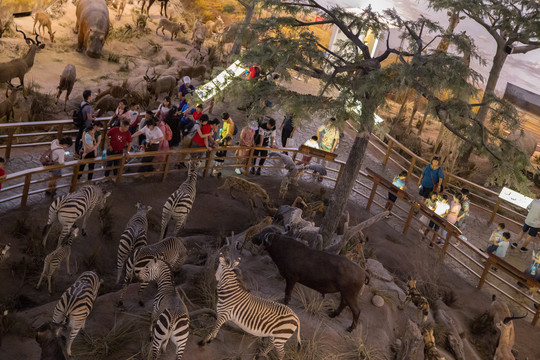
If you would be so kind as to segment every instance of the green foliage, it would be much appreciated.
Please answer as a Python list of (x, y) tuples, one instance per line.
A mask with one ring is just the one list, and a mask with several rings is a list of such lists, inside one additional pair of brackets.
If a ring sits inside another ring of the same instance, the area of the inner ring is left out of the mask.
[(231, 14), (235, 13), (236, 10), (234, 5), (232, 4), (225, 4), (223, 7), (222, 11), (225, 13), (229, 13)]

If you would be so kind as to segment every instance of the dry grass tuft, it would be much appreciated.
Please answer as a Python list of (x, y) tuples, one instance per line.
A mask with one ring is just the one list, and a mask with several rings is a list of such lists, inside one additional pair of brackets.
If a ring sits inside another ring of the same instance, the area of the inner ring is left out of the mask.
[(327, 311), (333, 308), (334, 305), (332, 299), (327, 298), (323, 298), (321, 294), (316, 291), (306, 287), (299, 284), (295, 287), (295, 292), (302, 305), (306, 312), (312, 315), (319, 316), (325, 316)]
[(194, 278), (195, 284), (194, 289), (191, 293), (192, 301), (203, 307), (207, 307), (211, 309), (216, 309), (218, 300), (217, 296), (215, 274), (219, 251), (214, 249), (208, 252), (208, 256), (205, 263), (204, 270)]

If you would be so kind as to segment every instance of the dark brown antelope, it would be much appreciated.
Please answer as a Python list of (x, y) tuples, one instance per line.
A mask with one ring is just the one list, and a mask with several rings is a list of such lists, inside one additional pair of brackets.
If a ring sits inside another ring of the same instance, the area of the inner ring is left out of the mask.
[(10, 93), (7, 99), (0, 103), (0, 119), (6, 116), (6, 122), (10, 122), (10, 119), (14, 119), (14, 105), (16, 100), (17, 92), (23, 90), (22, 85), (14, 86), (8, 81), (8, 89)]
[(58, 91), (56, 101), (56, 105), (58, 102), (58, 100), (62, 92), (65, 90), (66, 92), (64, 107), (64, 111), (66, 111), (66, 106), (69, 96), (72, 91), (74, 84), (76, 80), (76, 69), (74, 65), (68, 63), (64, 69), (62, 74), (60, 80), (59, 86), (57, 87)]

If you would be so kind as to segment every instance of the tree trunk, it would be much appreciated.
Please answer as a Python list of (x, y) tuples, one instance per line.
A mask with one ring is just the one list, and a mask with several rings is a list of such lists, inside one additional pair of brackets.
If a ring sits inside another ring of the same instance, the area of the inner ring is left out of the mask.
[(320, 231), (323, 238), (323, 248), (327, 248), (330, 243), (339, 223), (341, 215), (345, 210), (350, 194), (361, 167), (374, 122), (374, 113), (377, 105), (367, 103), (363, 105), (360, 121), (364, 129), (357, 133), (349, 153), (348, 158), (342, 172), (341, 176), (331, 197), (330, 202), (321, 226)]
[(249, 25), (252, 19), (254, 13), (255, 5), (254, 3), (251, 3), (250, 6), (245, 6), (248, 5), (242, 2), (240, 4), (244, 5), (246, 12), (243, 23), (238, 27), (238, 31), (235, 35), (235, 39), (231, 50), (231, 54), (239, 54), (242, 46), (243, 37), (243, 33), (248, 25)]
[[(493, 59), (493, 64), (487, 82), (481, 103), (487, 102), (489, 97), (493, 96), (501, 71), (508, 55), (504, 50), (505, 43), (498, 44), (496, 53)], [(468, 162), (473, 150), (472, 144), (466, 143), (463, 148), (462, 153), (459, 159), (460, 164)], [(481, 123), (485, 125), (489, 109), (489, 104), (479, 107), (479, 110), (475, 118)]]
[(412, 124), (415, 116), (418, 110), (419, 104), (421, 100), (421, 94), (419, 93), (417, 93), (414, 102), (410, 119), (406, 130), (406, 134), (409, 134), (412, 128)]

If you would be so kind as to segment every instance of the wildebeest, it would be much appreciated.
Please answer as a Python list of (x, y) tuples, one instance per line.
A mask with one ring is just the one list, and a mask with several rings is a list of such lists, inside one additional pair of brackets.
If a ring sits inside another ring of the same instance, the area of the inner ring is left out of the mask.
[(86, 49), (86, 55), (90, 57), (97, 58), (101, 56), (103, 46), (107, 37), (109, 29), (109, 13), (107, 5), (104, 0), (79, 0), (76, 10), (76, 15), (77, 19), (75, 27), (75, 32), (78, 33), (78, 44), (77, 51), (81, 51), (84, 46)]
[(260, 233), (252, 238), (253, 245), (263, 245), (278, 268), (279, 272), (286, 279), (286, 285), (284, 303), (288, 304), (296, 281), (323, 294), (341, 292), (341, 299), (339, 307), (329, 314), (331, 318), (338, 316), (347, 305), (351, 309), (353, 316), (352, 325), (346, 330), (350, 332), (356, 328), (360, 312), (357, 298), (361, 291), (364, 284), (369, 284), (369, 278), (360, 266), (343, 256), (328, 253), (310, 248), (291, 237), (280, 233), (276, 226), (271, 226), (266, 228)]
[(61, 75), (59, 86), (57, 87), (58, 91), (56, 101), (58, 104), (58, 100), (62, 92), (65, 90), (66, 94), (64, 106), (64, 111), (66, 110), (66, 106), (68, 98), (72, 91), (74, 84), (76, 80), (76, 69), (74, 65), (68, 63), (64, 69)]
[(68, 358), (66, 351), (66, 338), (59, 333), (65, 328), (63, 325), (52, 322), (47, 322), (40, 326), (36, 331), (36, 341), (40, 346), (42, 350), (40, 360), (64, 360)]
[(157, 35), (159, 29), (163, 30), (162, 31), (162, 34), (165, 35), (164, 32), (166, 30), (170, 32), (171, 32), (171, 40), (173, 40), (173, 37), (178, 37), (178, 34), (181, 30), (184, 34), (186, 33), (186, 29), (184, 24), (182, 23), (178, 23), (170, 21), (167, 19), (162, 18), (159, 23), (156, 29), (156, 33)]
[(154, 73), (151, 78), (148, 75), (148, 68), (143, 79), (147, 82), (147, 91), (151, 94), (155, 95), (156, 101), (161, 93), (167, 93), (169, 97), (175, 92), (177, 83), (177, 79), (173, 76), (168, 75), (162, 76), (157, 75), (154, 68)]

